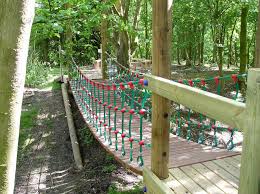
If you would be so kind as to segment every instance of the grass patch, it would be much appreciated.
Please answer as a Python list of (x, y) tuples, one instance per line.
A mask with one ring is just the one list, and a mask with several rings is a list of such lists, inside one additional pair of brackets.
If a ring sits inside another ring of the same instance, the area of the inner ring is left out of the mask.
[(39, 110), (38, 108), (31, 108), (31, 109), (24, 111), (23, 110), (21, 114), (20, 125), (19, 139), (18, 150), (18, 157), (17, 159), (18, 163), (19, 163), (25, 154), (28, 149), (28, 148), (34, 141), (33, 137), (32, 139), (32, 134), (31, 130), (33, 126), (34, 127), (37, 117)]
[(116, 186), (116, 184), (115, 186), (114, 184), (110, 186), (108, 192), (108, 194), (143, 194), (144, 192), (143, 193), (143, 188), (137, 185), (132, 189), (124, 191), (118, 191), (118, 190)]
[(35, 122), (36, 119), (39, 111), (39, 109), (35, 108), (31, 108), (33, 109), (30, 109), (26, 111), (22, 111), (21, 116), (20, 127), (21, 129), (25, 129), (32, 128), (34, 126)]

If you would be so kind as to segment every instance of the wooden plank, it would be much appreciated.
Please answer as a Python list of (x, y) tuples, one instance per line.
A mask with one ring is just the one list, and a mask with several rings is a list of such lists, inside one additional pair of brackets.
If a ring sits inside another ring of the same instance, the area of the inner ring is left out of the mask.
[(206, 191), (211, 194), (223, 194), (225, 193), (221, 190), (211, 182), (202, 175), (200, 173), (190, 166), (185, 166), (187, 167), (181, 167), (181, 170), (187, 175), (195, 182), (199, 185)]
[(219, 159), (221, 160), (213, 160), (214, 163), (218, 165), (222, 168), (224, 169), (238, 179), (239, 179), (240, 173), (239, 169), (234, 167), (234, 166), (224, 161), (226, 160), (222, 159)]
[[(169, 173), (168, 171), (169, 153), (169, 139), (170, 117), (170, 101), (166, 98), (153, 92), (152, 97), (152, 137), (151, 168), (154, 173), (160, 178), (167, 178)], [(170, 48), (171, 38), (169, 35), (171, 29), (169, 25), (168, 18), (171, 14), (168, 15), (168, 1), (170, 2), (170, 0), (161, 1), (162, 0), (153, 0), (152, 3), (152, 36), (153, 34), (152, 43), (152, 74), (160, 77), (170, 78), (170, 66), (171, 62), (170, 58), (171, 50)]]
[(236, 160), (232, 157), (228, 157), (224, 159), (225, 161), (226, 162), (230, 164), (236, 168), (240, 171), (240, 169), (241, 163)]
[(228, 194), (237, 194), (238, 192), (239, 191), (230, 184), (214, 172), (212, 171), (202, 164), (195, 164), (191, 166), (198, 171), (201, 174), (223, 191)]
[(143, 176), (145, 185), (147, 188), (147, 192), (153, 194), (175, 194), (175, 192), (174, 192), (162, 181), (151, 171), (147, 168), (144, 168), (143, 172)]
[(237, 155), (237, 156), (232, 157), (239, 162), (241, 163), (241, 155)]
[(206, 194), (208, 193), (197, 184), (188, 176), (181, 170), (178, 168), (172, 168), (174, 169), (170, 169), (170, 171), (171, 175), (177, 179), (178, 181), (188, 189), (190, 193), (195, 194)]
[(245, 193), (256, 194), (260, 192), (260, 145), (259, 141), (260, 137), (260, 68), (256, 69), (249, 69), (248, 81), (247, 88), (247, 99), (246, 118), (244, 118), (246, 121), (246, 126), (244, 134), (243, 147), (242, 152), (241, 169), (240, 184), (239, 193), (241, 194)]
[(244, 127), (244, 114), (245, 108), (245, 104), (211, 93), (195, 88), (153, 75), (145, 75), (145, 77), (148, 81), (148, 89), (155, 93), (192, 109), (193, 110), (209, 117), (225, 123), (236, 128), (243, 129)]
[(170, 173), (168, 178), (163, 180), (163, 182), (177, 194), (190, 194), (190, 192), (176, 179), (175, 179)]
[(215, 173), (221, 177), (226, 181), (233, 186), (233, 187), (238, 188), (239, 180), (228, 172), (217, 165), (214, 162), (210, 161), (208, 162), (204, 162), (203, 165), (204, 165)]

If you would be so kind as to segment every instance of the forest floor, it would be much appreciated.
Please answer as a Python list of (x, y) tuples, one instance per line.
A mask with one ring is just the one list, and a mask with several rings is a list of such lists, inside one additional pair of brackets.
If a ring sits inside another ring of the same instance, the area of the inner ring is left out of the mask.
[[(53, 87), (38, 89), (26, 88), (24, 95), (23, 108), (22, 110), (17, 167), (15, 193), (54, 193), (97, 194), (107, 193), (111, 194), (122, 193), (141, 193), (141, 177), (127, 171), (109, 156), (87, 131), (77, 112), (74, 105), (72, 105), (78, 132), (81, 133), (80, 143), (84, 164), (84, 168), (81, 172), (75, 169), (71, 145), (61, 90), (59, 83), (54, 82), (48, 85)], [(120, 193), (119, 190), (129, 190)]]

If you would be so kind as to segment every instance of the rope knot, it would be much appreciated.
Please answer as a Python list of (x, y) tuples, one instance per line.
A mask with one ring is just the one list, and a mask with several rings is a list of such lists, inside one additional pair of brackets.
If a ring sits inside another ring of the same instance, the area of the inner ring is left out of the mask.
[(140, 79), (139, 82), (140, 85), (143, 85), (144, 83), (144, 79)]
[(130, 111), (129, 109), (129, 113), (133, 115), (135, 112), (134, 108), (133, 110), (132, 108)]
[(206, 82), (203, 78), (201, 81), (201, 85), (204, 86), (206, 85)]
[(126, 89), (125, 88), (123, 83), (120, 83), (120, 89), (122, 90)]
[(132, 138), (131, 136), (129, 139), (129, 142), (133, 142), (134, 140), (133, 136)]
[(193, 87), (194, 84), (192, 80), (188, 80), (190, 86)]
[(146, 112), (146, 110), (145, 109), (141, 109), (139, 112), (140, 115), (144, 115)]
[(144, 140), (140, 140), (142, 141), (139, 141), (139, 145), (142, 146), (145, 144)]
[(217, 86), (219, 83), (219, 77), (214, 77), (214, 79)]
[(234, 75), (231, 75), (232, 80), (233, 78), (234, 83), (237, 83), (238, 81), (238, 76), (236, 74), (232, 74)]
[(128, 82), (128, 84), (130, 88), (130, 89), (134, 89), (134, 85), (132, 81)]
[(116, 89), (116, 85), (114, 84), (113, 83), (112, 87), (115, 92)]

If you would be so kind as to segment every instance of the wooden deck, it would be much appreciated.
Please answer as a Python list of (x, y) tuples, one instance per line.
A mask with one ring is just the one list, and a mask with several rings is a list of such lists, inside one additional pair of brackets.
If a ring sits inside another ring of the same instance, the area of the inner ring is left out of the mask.
[[(202, 163), (205, 162), (212, 163), (214, 162), (207, 162), (210, 161), (233, 156), (241, 154), (238, 152), (233, 152), (225, 150), (214, 148), (210, 146), (201, 145), (197, 143), (191, 142), (184, 139), (171, 134), (170, 137), (170, 151), (169, 168), (171, 168), (173, 172), (179, 169), (183, 172), (182, 167), (185, 169), (190, 165)], [(142, 174), (143, 167), (139, 167), (136, 159), (139, 154), (139, 146), (138, 142), (133, 142), (133, 155), (134, 161), (130, 162), (129, 157), (130, 144), (128, 140), (129, 139), (125, 139), (125, 145), (126, 155), (124, 156), (121, 155), (121, 135), (118, 135), (118, 146), (119, 150), (115, 152), (115, 133), (112, 134), (112, 146), (109, 146), (107, 141), (105, 141), (104, 136), (100, 137), (95, 127), (89, 121), (86, 114), (84, 112), (82, 106), (80, 106), (80, 101), (81, 97), (76, 90), (72, 88), (74, 98), (83, 117), (90, 130), (91, 130), (95, 137), (105, 149), (115, 157), (124, 167), (129, 169), (138, 174)], [(143, 138), (146, 144), (151, 144), (151, 123), (145, 120), (144, 119), (143, 126)], [(132, 126), (132, 137), (139, 139), (139, 122), (140, 120), (138, 115), (134, 115)], [(151, 149), (146, 145), (143, 149), (143, 154), (144, 162), (145, 166), (149, 168), (151, 165)], [(125, 132), (128, 136), (128, 131), (129, 113), (125, 113), (124, 127), (126, 125)], [(121, 117), (121, 113), (119, 111), (116, 126), (117, 130), (121, 130), (122, 121)], [(111, 114), (111, 123), (114, 123), (114, 114)], [(117, 99), (117, 105), (121, 104), (119, 95)], [(97, 115), (103, 120), (104, 114), (102, 113)], [(129, 109), (129, 107), (125, 104), (125, 108)], [(105, 93), (105, 98), (107, 98), (107, 93)], [(104, 129), (102, 126), (102, 132)], [(107, 109), (106, 116), (108, 113)]]
[(238, 192), (240, 167), (240, 163), (241, 157), (239, 156), (234, 156), (232, 157), (205, 162), (195, 164), (177, 168), (169, 168), (170, 174), (169, 178), (162, 181), (165, 184), (172, 190), (174, 194), (237, 194)]

